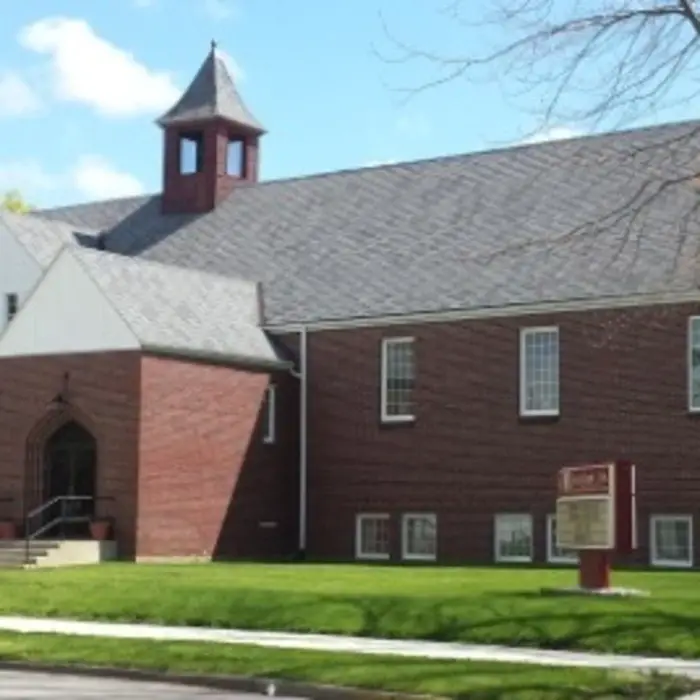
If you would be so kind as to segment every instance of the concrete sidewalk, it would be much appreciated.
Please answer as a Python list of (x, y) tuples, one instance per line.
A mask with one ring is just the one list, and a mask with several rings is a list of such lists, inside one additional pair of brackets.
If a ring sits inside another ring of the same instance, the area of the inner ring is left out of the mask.
[(296, 649), (453, 660), (498, 662), (643, 671), (654, 671), (700, 679), (700, 661), (687, 661), (669, 658), (628, 656), (606, 654), (544, 650), (487, 645), (375, 639), (325, 635), (299, 634), (185, 627), (168, 627), (155, 625), (110, 623), (15, 617), (0, 617), (0, 630), (25, 633), (43, 633), (114, 638), (201, 642), (246, 645), (283, 649)]

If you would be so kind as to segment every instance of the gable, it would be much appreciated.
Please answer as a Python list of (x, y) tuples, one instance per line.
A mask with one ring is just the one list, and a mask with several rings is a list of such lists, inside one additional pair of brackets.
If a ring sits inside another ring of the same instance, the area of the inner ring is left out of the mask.
[(8, 229), (0, 224), (0, 333), (6, 325), (5, 300), (7, 294), (17, 294), (22, 302), (40, 278), (42, 270), (38, 263), (17, 240)]
[(134, 350), (140, 347), (138, 340), (127, 324), (119, 315), (81, 265), (68, 251), (64, 250), (36, 286), (15, 318), (0, 337), (0, 357), (92, 352), (115, 350)]

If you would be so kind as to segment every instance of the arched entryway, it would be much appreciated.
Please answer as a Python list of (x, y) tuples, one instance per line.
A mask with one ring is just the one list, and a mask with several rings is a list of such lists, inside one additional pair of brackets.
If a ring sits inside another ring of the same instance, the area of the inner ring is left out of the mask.
[(89, 521), (94, 514), (97, 474), (97, 443), (93, 435), (77, 421), (71, 420), (58, 428), (46, 441), (44, 446), (42, 484), (43, 490), (43, 502), (56, 504), (46, 509), (44, 523), (47, 528), (43, 534), (44, 537), (78, 538), (86, 537), (89, 530)]

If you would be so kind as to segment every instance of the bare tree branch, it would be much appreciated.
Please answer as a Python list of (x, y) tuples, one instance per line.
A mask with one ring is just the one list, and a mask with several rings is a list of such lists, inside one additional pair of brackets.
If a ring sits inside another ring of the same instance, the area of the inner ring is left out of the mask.
[[(390, 21), (380, 17), (389, 48), (376, 54), (387, 64), (428, 69), (427, 77), (396, 89), (406, 100), (457, 80), (506, 83), (506, 92), (522, 101), (522, 109), (535, 114), (539, 122), (529, 135), (559, 124), (583, 132), (618, 128), (670, 107), (700, 96), (700, 0), (482, 0), (447, 0), (440, 13), (464, 32), (464, 51), (450, 53), (399, 38), (390, 28)], [(640, 144), (623, 140), (610, 157), (617, 177), (645, 175), (637, 190), (587, 221), (554, 232), (545, 239), (507, 241), (481, 257), (487, 264), (503, 256), (526, 255), (530, 249), (546, 248), (554, 253), (584, 237), (594, 239), (602, 233), (612, 232), (606, 242), (618, 241), (611, 265), (622, 252), (633, 266), (641, 248), (649, 243), (639, 238), (656, 203), (665, 198), (675, 198), (687, 207), (678, 214), (678, 225), (700, 240), (700, 189), (700, 163), (696, 161), (700, 127)], [(679, 237), (674, 244), (676, 265), (694, 240)], [(656, 171), (660, 148), (672, 162), (663, 174)], [(535, 186), (530, 180), (522, 188)]]

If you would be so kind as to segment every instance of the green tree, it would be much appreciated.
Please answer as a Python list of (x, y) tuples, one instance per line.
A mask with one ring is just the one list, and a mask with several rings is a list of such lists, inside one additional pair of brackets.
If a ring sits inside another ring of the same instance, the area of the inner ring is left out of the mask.
[(5, 193), (0, 200), (0, 209), (15, 213), (23, 214), (29, 212), (31, 208), (29, 204), (24, 199), (19, 191), (15, 190), (12, 190)]

